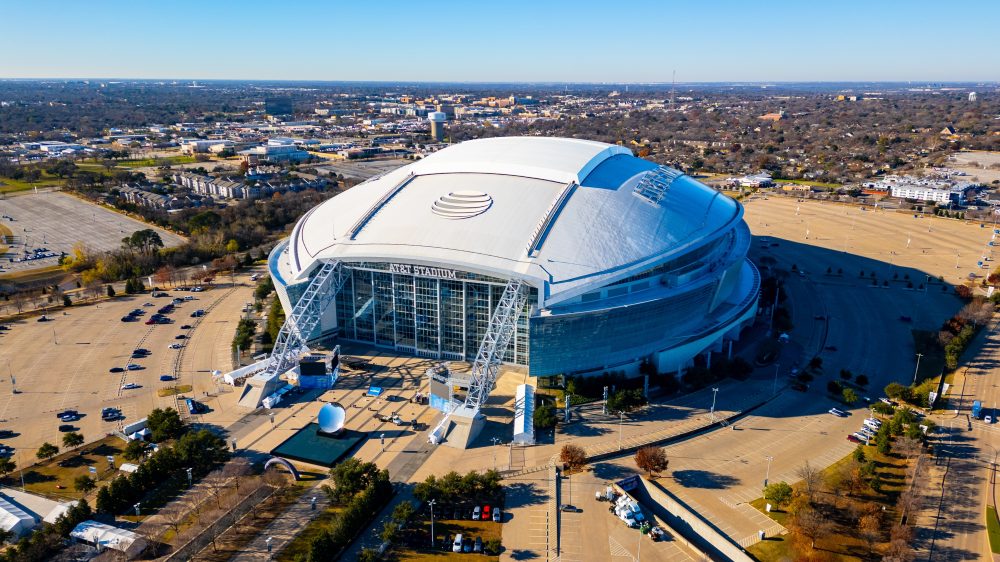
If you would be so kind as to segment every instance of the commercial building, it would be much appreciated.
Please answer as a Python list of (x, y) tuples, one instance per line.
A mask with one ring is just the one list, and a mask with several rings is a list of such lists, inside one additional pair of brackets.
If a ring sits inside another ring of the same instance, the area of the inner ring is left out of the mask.
[(893, 175), (876, 182), (865, 183), (863, 187), (874, 192), (887, 192), (893, 197), (928, 202), (963, 205), (969, 192), (974, 189), (974, 185), (968, 182), (956, 181), (946, 178), (927, 178), (911, 176), (897, 176)]
[(504, 305), (506, 292), (515, 283), (524, 296), (503, 361), (527, 367), (532, 375), (591, 374), (613, 369), (636, 373), (640, 362), (650, 361), (662, 372), (680, 371), (706, 350), (720, 350), (755, 318), (760, 276), (746, 256), (751, 237), (739, 203), (675, 170), (635, 157), (624, 147), (576, 139), (513, 137), (476, 140), (454, 145), (407, 166), (369, 180), (309, 211), (269, 256), (269, 270), (285, 310), (292, 310), (314, 279), (336, 264), (345, 274), (308, 337), (360, 341), (427, 358), (474, 361), (491, 325), (491, 316)]

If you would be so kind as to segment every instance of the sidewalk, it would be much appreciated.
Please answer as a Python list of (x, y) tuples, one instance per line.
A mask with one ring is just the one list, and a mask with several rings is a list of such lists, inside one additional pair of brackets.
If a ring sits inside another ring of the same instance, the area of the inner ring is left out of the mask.
[[(293, 504), (283, 513), (279, 516), (252, 541), (243, 547), (243, 552), (229, 560), (233, 562), (253, 562), (270, 560), (272, 555), (277, 553), (289, 544), (295, 536), (310, 522), (327, 508), (329, 504), (329, 500), (321, 488), (328, 481), (322, 480), (304, 493), (301, 498)], [(316, 508), (312, 510), (311, 501), (312, 496), (316, 498)], [(267, 538), (271, 538), (271, 552), (268, 551)]]

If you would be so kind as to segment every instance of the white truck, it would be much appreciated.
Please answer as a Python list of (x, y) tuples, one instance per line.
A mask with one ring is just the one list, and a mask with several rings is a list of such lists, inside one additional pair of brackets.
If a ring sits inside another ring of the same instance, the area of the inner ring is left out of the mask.
[(638, 503), (627, 495), (623, 495), (615, 502), (615, 514), (621, 519), (630, 527), (638, 527), (646, 520)]

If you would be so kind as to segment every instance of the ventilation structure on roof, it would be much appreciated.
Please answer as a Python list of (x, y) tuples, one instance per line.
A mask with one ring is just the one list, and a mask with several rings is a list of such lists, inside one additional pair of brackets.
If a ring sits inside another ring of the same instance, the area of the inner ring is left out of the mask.
[(674, 180), (683, 175), (681, 172), (665, 166), (660, 166), (650, 170), (642, 176), (634, 189), (634, 194), (652, 204), (659, 205), (665, 196), (670, 186)]
[(473, 217), (481, 214), (488, 210), (492, 204), (493, 200), (488, 194), (477, 191), (455, 191), (441, 197), (432, 204), (432, 212), (440, 216), (451, 219), (463, 219)]

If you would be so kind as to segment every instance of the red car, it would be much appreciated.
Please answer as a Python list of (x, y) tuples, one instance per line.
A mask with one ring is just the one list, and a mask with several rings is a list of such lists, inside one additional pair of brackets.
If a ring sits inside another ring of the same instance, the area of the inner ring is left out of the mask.
[(490, 510), (490, 505), (486, 505), (483, 507), (481, 519), (485, 521), (491, 520), (490, 519), (491, 515)]
[(861, 440), (856, 437), (852, 434), (853, 435), (847, 435), (847, 440), (854, 443), (861, 443)]

